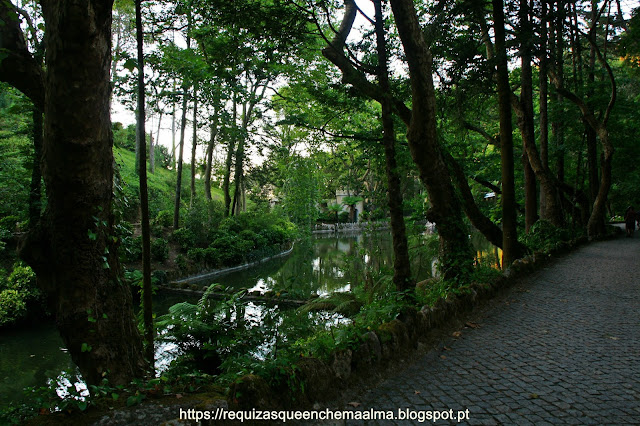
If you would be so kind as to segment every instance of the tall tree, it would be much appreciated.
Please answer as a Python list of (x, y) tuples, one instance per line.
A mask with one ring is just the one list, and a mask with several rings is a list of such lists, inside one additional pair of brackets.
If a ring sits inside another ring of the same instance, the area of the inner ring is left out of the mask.
[[(184, 76), (182, 84), (182, 111), (179, 146), (178, 153), (176, 183), (176, 188), (174, 204), (173, 229), (176, 230), (179, 228), (180, 207), (181, 200), (182, 180), (183, 162), (183, 158), (185, 138), (186, 123), (187, 119), (186, 117), (188, 104), (189, 86), (186, 76)], [(187, 8), (187, 18), (186, 37), (187, 49), (190, 49), (191, 45), (191, 29), (192, 17), (190, 12)]]
[(142, 246), (143, 284), (142, 290), (145, 348), (145, 354), (151, 368), (154, 366), (154, 334), (152, 300), (151, 269), (149, 210), (149, 202), (147, 182), (146, 142), (145, 121), (145, 91), (144, 68), (144, 55), (143, 50), (144, 44), (141, 7), (142, 0), (135, 0), (136, 27), (138, 71), (138, 91), (137, 126), (138, 138), (141, 144), (139, 178), (141, 218)]
[(468, 239), (468, 233), (462, 217), (462, 209), (451, 183), (450, 174), (439, 145), (437, 135), (435, 93), (432, 76), (432, 58), (431, 53), (425, 41), (415, 8), (412, 0), (390, 0), (391, 5), (409, 69), (412, 94), (412, 102), (411, 119), (407, 136), (412, 157), (418, 168), (421, 180), (427, 189), (431, 206), (427, 215), (427, 219), (437, 224), (440, 239), (441, 267), (443, 276), (447, 279), (465, 275), (471, 267), (471, 251)]
[(378, 80), (381, 90), (387, 95), (381, 100), (383, 131), (383, 143), (385, 151), (385, 158), (388, 189), (388, 203), (390, 211), (390, 218), (392, 233), (394, 260), (393, 264), (394, 270), (393, 280), (397, 290), (401, 291), (411, 287), (413, 283), (406, 231), (404, 219), (403, 202), (400, 177), (397, 169), (396, 152), (395, 146), (396, 140), (393, 119), (393, 110), (391, 98), (391, 90), (388, 73), (387, 52), (382, 4), (382, 0), (373, 0), (375, 9), (375, 26), (378, 61)]
[(508, 267), (515, 259), (515, 246), (517, 242), (517, 223), (516, 218), (513, 150), (513, 142), (511, 116), (511, 90), (509, 84), (509, 80), (505, 33), (504, 13), (502, 0), (492, 0), (494, 23), (497, 70), (498, 99), (499, 103), (500, 121), (501, 160), (502, 170), (502, 212), (503, 234), (503, 267)]
[(98, 384), (106, 375), (113, 384), (126, 384), (133, 378), (144, 375), (147, 365), (142, 355), (141, 341), (133, 315), (130, 290), (120, 282), (116, 240), (113, 235), (113, 215), (111, 211), (113, 168), (112, 139), (110, 115), (111, 1), (73, 0), (59, 0), (42, 3), (46, 26), (45, 41), (47, 47), (44, 109), (45, 117), (43, 171), (48, 197), (47, 207), (37, 226), (29, 232), (21, 245), (21, 255), (36, 272), (39, 286), (44, 290), (64, 342), (87, 383)]

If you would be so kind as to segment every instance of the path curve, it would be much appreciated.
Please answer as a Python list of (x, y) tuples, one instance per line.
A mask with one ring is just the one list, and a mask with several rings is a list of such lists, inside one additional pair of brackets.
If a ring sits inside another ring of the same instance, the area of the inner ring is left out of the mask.
[[(633, 238), (622, 238), (590, 244), (557, 261), (515, 285), (500, 303), (473, 319), (478, 328), (464, 327), (459, 338), (451, 338), (442, 349), (431, 351), (405, 370), (360, 395), (355, 401), (361, 404), (353, 410), (389, 410), (397, 412), (398, 408), (416, 410), (469, 410), (469, 420), (461, 423), (474, 425), (515, 424), (521, 425), (566, 424), (640, 424), (640, 232)], [(350, 421), (346, 424), (416, 424), (416, 421), (386, 421), (378, 422)]]

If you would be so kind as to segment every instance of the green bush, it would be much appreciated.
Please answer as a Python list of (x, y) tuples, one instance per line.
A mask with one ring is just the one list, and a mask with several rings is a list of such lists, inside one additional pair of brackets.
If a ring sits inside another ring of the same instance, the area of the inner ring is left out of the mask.
[(168, 258), (169, 252), (168, 241), (162, 238), (157, 238), (152, 241), (150, 250), (152, 259), (156, 261), (163, 262)]
[(571, 240), (571, 233), (566, 229), (557, 227), (551, 223), (545, 220), (538, 220), (531, 228), (528, 234), (524, 235), (522, 238), (524, 244), (534, 251), (546, 252), (554, 249), (558, 246), (560, 242)]
[(26, 307), (26, 303), (21, 294), (16, 289), (5, 289), (0, 292), (0, 326), (2, 326), (16, 322), (25, 316), (27, 312)]
[(181, 249), (186, 252), (191, 248), (196, 247), (196, 236), (193, 231), (185, 227), (177, 229), (173, 232), (172, 237), (173, 240), (180, 245)]
[(42, 299), (40, 290), (36, 287), (36, 275), (30, 267), (19, 262), (14, 265), (13, 270), (8, 278), (3, 270), (0, 276), (0, 326), (8, 324), (14, 323), (25, 318), (30, 310), (36, 312), (41, 310)]
[(154, 217), (153, 223), (164, 227), (169, 227), (173, 225), (173, 212), (169, 210), (163, 210), (159, 211), (155, 218)]
[(142, 256), (142, 236), (134, 237), (130, 235), (121, 238), (122, 243), (120, 247), (120, 252), (121, 258), (125, 263), (134, 262), (141, 260)]

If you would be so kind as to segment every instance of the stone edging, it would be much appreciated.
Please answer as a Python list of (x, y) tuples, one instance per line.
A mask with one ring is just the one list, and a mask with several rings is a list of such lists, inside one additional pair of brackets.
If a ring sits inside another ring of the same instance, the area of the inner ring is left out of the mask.
[(210, 279), (214, 277), (249, 268), (276, 258), (287, 256), (293, 251), (296, 242), (292, 242), (291, 247), (284, 251), (277, 254), (260, 259), (259, 260), (232, 267), (219, 269), (216, 270), (204, 271), (198, 274), (175, 280), (170, 281), (167, 285), (169, 286), (187, 283), (194, 283)]
[[(564, 254), (588, 242), (586, 236), (568, 242), (564, 242), (549, 253), (536, 253), (517, 260), (497, 279), (489, 283), (472, 283), (468, 293), (440, 299), (432, 306), (426, 306), (401, 313), (396, 320), (380, 325), (376, 330), (363, 334), (356, 349), (339, 350), (329, 356), (330, 362), (310, 357), (302, 357), (289, 371), (289, 378), (285, 384), (273, 389), (264, 378), (254, 375), (246, 375), (231, 385), (228, 397), (229, 406), (238, 409), (273, 409), (311, 407), (316, 403), (334, 400), (340, 396), (341, 392), (357, 384), (360, 379), (375, 374), (380, 368), (417, 348), (420, 339), (462, 317), (511, 286), (519, 278), (538, 269), (554, 255)], [(615, 235), (603, 238), (608, 239), (618, 237)]]

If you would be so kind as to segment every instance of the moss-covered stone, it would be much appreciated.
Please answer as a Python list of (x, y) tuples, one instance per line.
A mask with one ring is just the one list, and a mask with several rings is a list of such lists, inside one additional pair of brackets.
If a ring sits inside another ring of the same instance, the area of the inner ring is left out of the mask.
[(399, 352), (408, 350), (410, 346), (409, 342), (410, 342), (406, 325), (397, 319), (394, 319), (393, 321), (383, 324), (378, 327), (378, 332), (381, 341), (382, 355), (383, 359), (389, 359)]
[(230, 386), (228, 399), (229, 405), (232, 409), (249, 410), (253, 408), (264, 410), (280, 409), (280, 406), (274, 392), (262, 377), (255, 375), (246, 375), (239, 379)]
[(367, 332), (362, 337), (362, 341), (353, 354), (352, 359), (352, 366), (360, 373), (366, 370), (380, 361), (382, 357), (381, 343), (376, 333), (372, 332)]

